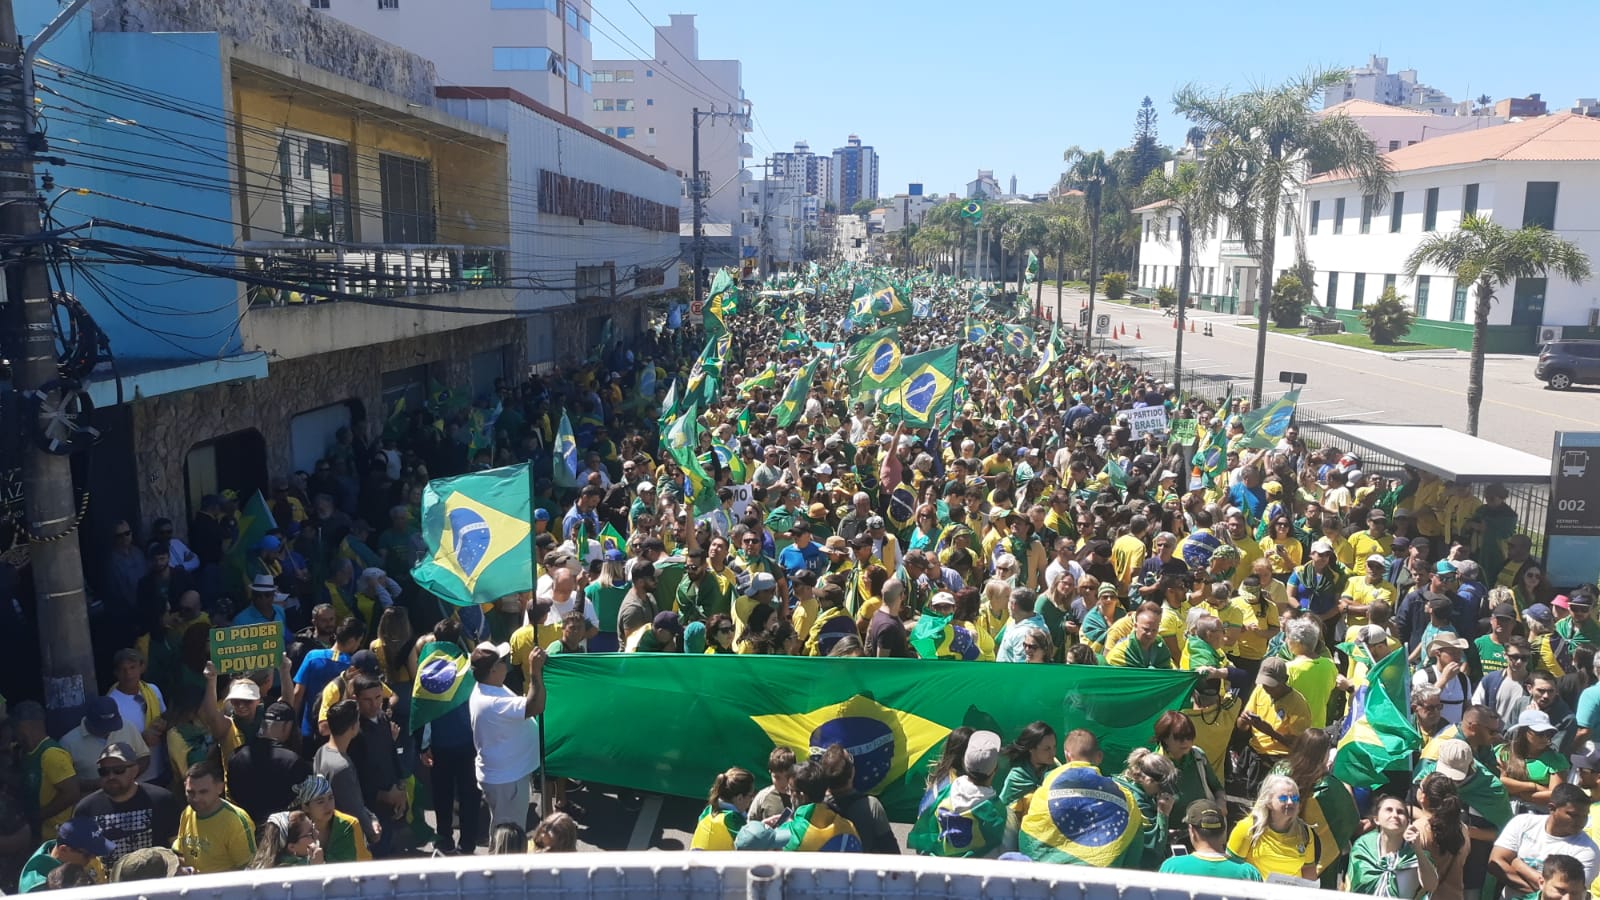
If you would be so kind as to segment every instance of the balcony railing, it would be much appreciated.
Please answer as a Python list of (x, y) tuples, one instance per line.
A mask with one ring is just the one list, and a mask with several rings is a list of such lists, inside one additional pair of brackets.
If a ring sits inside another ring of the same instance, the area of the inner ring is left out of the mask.
[(245, 263), (266, 280), (300, 286), (296, 289), (256, 285), (249, 288), (250, 306), (284, 306), (336, 301), (342, 296), (388, 298), (446, 293), (504, 286), (507, 276), (509, 251), (503, 248), (460, 245), (412, 245), (316, 244), (304, 242), (246, 242), (243, 248), (265, 256)]

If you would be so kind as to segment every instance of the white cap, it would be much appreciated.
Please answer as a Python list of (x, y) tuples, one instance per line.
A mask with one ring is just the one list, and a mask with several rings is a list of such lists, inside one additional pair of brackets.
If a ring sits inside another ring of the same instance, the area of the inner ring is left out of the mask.
[(929, 601), (929, 606), (949, 606), (953, 607), (957, 604), (954, 596), (950, 593), (945, 591), (941, 591), (932, 595)]
[(259, 701), (261, 697), (260, 686), (250, 678), (238, 678), (231, 683), (225, 699), (230, 701), (234, 700), (249, 701)]
[(832, 467), (827, 463), (820, 463), (813, 469), (814, 473), (820, 476), (830, 476), (834, 473)]
[(641, 480), (636, 486), (636, 491), (641, 492), (641, 493), (647, 491), (653, 492), (655, 488), (654, 484), (647, 480)]
[(1330, 542), (1323, 540), (1318, 540), (1311, 545), (1311, 553), (1333, 553), (1334, 549)]

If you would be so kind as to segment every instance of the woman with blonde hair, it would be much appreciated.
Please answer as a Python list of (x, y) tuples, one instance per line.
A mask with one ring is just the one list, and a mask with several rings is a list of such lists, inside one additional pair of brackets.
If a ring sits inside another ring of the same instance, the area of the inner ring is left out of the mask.
[(1287, 775), (1270, 774), (1262, 781), (1249, 817), (1234, 825), (1228, 843), (1228, 852), (1256, 867), (1264, 879), (1275, 874), (1312, 881), (1317, 878), (1317, 865), (1321, 842), (1315, 832), (1301, 817), (1301, 795), (1299, 786)]
[(601, 631), (588, 640), (589, 652), (614, 652), (619, 649), (618, 639), (614, 629), (624, 599), (631, 588), (626, 559), (619, 560), (607, 558), (602, 564), (598, 577), (584, 588), (585, 597), (592, 606), (601, 624)]
[(1176, 798), (1177, 769), (1173, 761), (1161, 752), (1145, 748), (1137, 748), (1129, 755), (1123, 773), (1113, 779), (1129, 788), (1139, 806), (1143, 821), (1140, 840), (1143, 847), (1143, 854), (1129, 859), (1138, 859), (1131, 867), (1155, 872), (1170, 853), (1170, 841), (1168, 819)]
[(977, 619), (977, 626), (989, 636), (991, 644), (996, 643), (999, 634), (1010, 620), (1009, 607), (1011, 591), (1011, 586), (1003, 580), (992, 577), (983, 584)]
[(756, 792), (754, 777), (749, 771), (739, 767), (733, 767), (717, 775), (708, 797), (708, 805), (701, 814), (691, 841), (690, 850), (733, 850), (735, 839), (745, 822)]

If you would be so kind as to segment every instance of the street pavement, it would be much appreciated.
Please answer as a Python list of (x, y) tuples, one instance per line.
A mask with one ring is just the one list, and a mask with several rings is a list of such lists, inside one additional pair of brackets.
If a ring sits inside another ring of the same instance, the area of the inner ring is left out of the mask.
[[(1350, 422), (1439, 425), (1465, 430), (1468, 353), (1460, 351), (1430, 351), (1387, 355), (1283, 334), (1268, 333), (1264, 391), (1269, 399), (1287, 390), (1277, 382), (1279, 371), (1305, 372), (1308, 378), (1300, 397), (1300, 407), (1324, 418)], [(1547, 458), (1555, 431), (1600, 431), (1600, 387), (1575, 387), (1565, 392), (1548, 391), (1533, 375), (1535, 356), (1490, 356), (1485, 363), (1485, 392), (1480, 415), (1480, 437)], [(1196, 333), (1185, 334), (1183, 370), (1186, 390), (1190, 371), (1203, 382), (1235, 382), (1235, 396), (1249, 396), (1257, 335), (1253, 321), (1237, 316), (1193, 311), (1185, 317), (1195, 322)], [(1109, 303), (1097, 298), (1096, 313), (1110, 315), (1114, 329), (1126, 324), (1128, 335), (1116, 341), (1157, 371), (1171, 368), (1175, 343), (1174, 321), (1159, 310)], [(1066, 290), (1060, 300), (1067, 322), (1074, 323), (1086, 293)], [(1044, 307), (1053, 309), (1057, 301), (1053, 285), (1044, 286)], [(1208, 321), (1213, 326), (1214, 336), (1202, 334)]]

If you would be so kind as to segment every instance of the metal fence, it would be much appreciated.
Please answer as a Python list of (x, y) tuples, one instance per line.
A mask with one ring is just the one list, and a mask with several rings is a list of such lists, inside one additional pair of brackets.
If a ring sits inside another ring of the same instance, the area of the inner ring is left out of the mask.
[[(1508, 504), (1517, 514), (1518, 530), (1532, 538), (1534, 555), (1542, 558), (1543, 536), (1549, 501), (1549, 486), (1542, 484), (1507, 484)], [(1223, 401), (1231, 388), (1234, 399), (1250, 397), (1252, 378), (1190, 370), (1182, 373), (1183, 384), (1178, 386), (1185, 397), (1197, 396), (1214, 405)], [(1171, 383), (1173, 374), (1173, 358), (1170, 351), (1151, 352), (1148, 347), (1118, 339), (1097, 339), (1094, 346), (1104, 348), (1166, 383)], [(1352, 424), (1361, 420), (1325, 415), (1313, 410), (1298, 410), (1294, 421), (1309, 446), (1349, 447), (1349, 441), (1328, 431), (1324, 426), (1331, 418)], [(1350, 447), (1361, 456), (1365, 473), (1398, 479), (1403, 473), (1404, 463), (1378, 447)], [(1265, 388), (1269, 399), (1285, 392), (1283, 385), (1271, 384)], [(1473, 485), (1474, 494), (1481, 500), (1484, 485)]]

